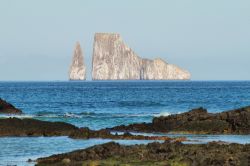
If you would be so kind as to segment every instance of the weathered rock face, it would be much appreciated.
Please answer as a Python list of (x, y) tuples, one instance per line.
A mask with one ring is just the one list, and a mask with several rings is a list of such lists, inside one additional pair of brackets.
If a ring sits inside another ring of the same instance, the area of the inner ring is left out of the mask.
[(245, 107), (239, 109), (212, 114), (207, 112), (207, 110), (202, 108), (194, 109), (190, 111), (185, 113), (172, 115), (168, 116), (157, 117), (153, 119), (152, 123), (131, 124), (127, 126), (121, 125), (123, 126), (117, 126), (111, 129), (117, 131), (128, 131), (151, 132), (182, 132), (203, 134), (250, 134), (250, 107)]
[(0, 114), (22, 114), (22, 111), (14, 107), (12, 104), (8, 103), (0, 98)]
[(154, 60), (144, 59), (140, 58), (134, 51), (125, 44), (119, 34), (99, 33), (95, 34), (93, 54), (92, 65), (92, 79), (95, 80), (179, 80), (190, 79), (190, 74), (189, 72), (178, 67), (174, 65), (166, 63), (166, 62), (159, 58)]
[(81, 47), (79, 42), (77, 42), (75, 47), (73, 57), (72, 64), (70, 68), (69, 75), (69, 79), (72, 80), (86, 80), (86, 67), (85, 67), (83, 55)]

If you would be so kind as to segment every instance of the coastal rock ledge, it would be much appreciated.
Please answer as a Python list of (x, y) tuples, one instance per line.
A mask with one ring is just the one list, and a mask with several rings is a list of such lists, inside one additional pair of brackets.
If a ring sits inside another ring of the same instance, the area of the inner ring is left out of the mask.
[(140, 57), (130, 48), (124, 43), (120, 35), (115, 33), (96, 33), (94, 40), (93, 56), (92, 63), (92, 79), (95, 80), (185, 80), (190, 79), (190, 74), (189, 72), (178, 67), (178, 66), (166, 63), (165, 61), (159, 58), (153, 60), (145, 59)]
[(220, 113), (208, 113), (206, 109), (202, 108), (193, 109), (188, 112), (166, 116), (156, 117), (152, 120), (152, 123), (147, 123), (131, 124), (127, 126), (122, 125), (114, 127), (110, 130), (119, 131), (125, 131), (148, 132), (169, 132), (180, 133), (203, 134), (250, 134), (250, 106), (247, 107), (245, 107), (229, 111), (225, 111)]

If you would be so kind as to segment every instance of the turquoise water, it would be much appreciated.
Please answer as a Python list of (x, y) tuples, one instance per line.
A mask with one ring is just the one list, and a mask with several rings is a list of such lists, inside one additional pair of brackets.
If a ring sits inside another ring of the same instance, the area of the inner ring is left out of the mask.
[[(25, 115), (20, 116), (20, 118), (28, 117), (43, 120), (68, 122), (80, 127), (89, 127), (92, 129), (99, 129), (124, 124), (143, 122), (150, 122), (154, 116), (166, 115), (184, 112), (196, 107), (203, 107), (207, 108), (209, 112), (219, 112), (250, 105), (250, 81), (168, 81), (164, 82), (160, 81), (139, 81), (110, 82), (105, 82), (0, 82), (0, 97), (8, 101), (24, 111)], [(72, 140), (64, 137), (42, 138), (44, 137), (34, 138), (10, 138), (0, 138), (0, 165), (12, 164), (25, 165), (28, 158), (34, 159), (38, 157), (46, 156), (57, 153), (67, 152), (76, 149), (88, 147), (95, 144), (105, 142), (109, 140)], [(232, 142), (245, 143), (249, 143), (249, 136), (236, 136), (230, 135), (222, 136), (218, 135), (212, 136), (203, 135), (197, 136), (188, 134), (188, 138), (196, 140), (201, 143), (216, 140), (222, 140)], [(148, 143), (144, 141), (123, 141), (123, 143)], [(1, 119), (9, 116), (0, 115)]]

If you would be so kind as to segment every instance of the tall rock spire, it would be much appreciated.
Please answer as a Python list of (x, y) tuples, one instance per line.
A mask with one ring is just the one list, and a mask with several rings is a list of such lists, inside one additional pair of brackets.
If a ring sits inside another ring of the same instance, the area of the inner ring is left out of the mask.
[(181, 80), (190, 79), (190, 74), (189, 72), (178, 67), (178, 66), (166, 63), (165, 61), (159, 58), (153, 60), (141, 58), (130, 48), (125, 44), (119, 34), (113, 33), (97, 33), (95, 35), (92, 62), (92, 79), (95, 80)]
[(85, 68), (83, 53), (79, 42), (77, 42), (74, 50), (72, 62), (69, 73), (69, 80), (86, 80), (86, 66)]

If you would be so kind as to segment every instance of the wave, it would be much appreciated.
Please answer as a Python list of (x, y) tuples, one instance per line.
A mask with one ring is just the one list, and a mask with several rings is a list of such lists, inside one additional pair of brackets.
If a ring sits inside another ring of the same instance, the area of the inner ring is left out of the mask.
[(154, 117), (167, 116), (171, 115), (171, 113), (167, 112), (162, 112), (158, 114), (153, 115), (155, 116)]
[(34, 114), (15, 115), (0, 115), (0, 118), (12, 118), (14, 117), (23, 119), (21, 118), (117, 118), (136, 117), (153, 117), (157, 115), (155, 114), (140, 113), (138, 114), (132, 114), (126, 113), (128, 114), (118, 113), (103, 113), (85, 112), (76, 113), (68, 112), (64, 113), (54, 112), (38, 112)]
[[(127, 118), (132, 117), (130, 118), (137, 117), (143, 117), (141, 118), (153, 117), (168, 116), (172, 114), (171, 112), (165, 111), (158, 113), (141, 113), (135, 114), (125, 113), (127, 114), (119, 113), (107, 113), (101, 112), (103, 113), (87, 112), (82, 112), (78, 113), (68, 112), (62, 113), (64, 112), (52, 112), (47, 111), (43, 112), (38, 112), (34, 114), (15, 115), (0, 115), (0, 118), (12, 118), (14, 117), (23, 119), (21, 118), (76, 118), (74, 119), (82, 118)], [(179, 114), (182, 112), (176, 112), (178, 113), (173, 113), (175, 114)]]
[(183, 112), (178, 111), (180, 112), (175, 113), (177, 112), (173, 113), (167, 112), (160, 112), (159, 114), (155, 114), (154, 117), (167, 116), (175, 114), (181, 114)]

